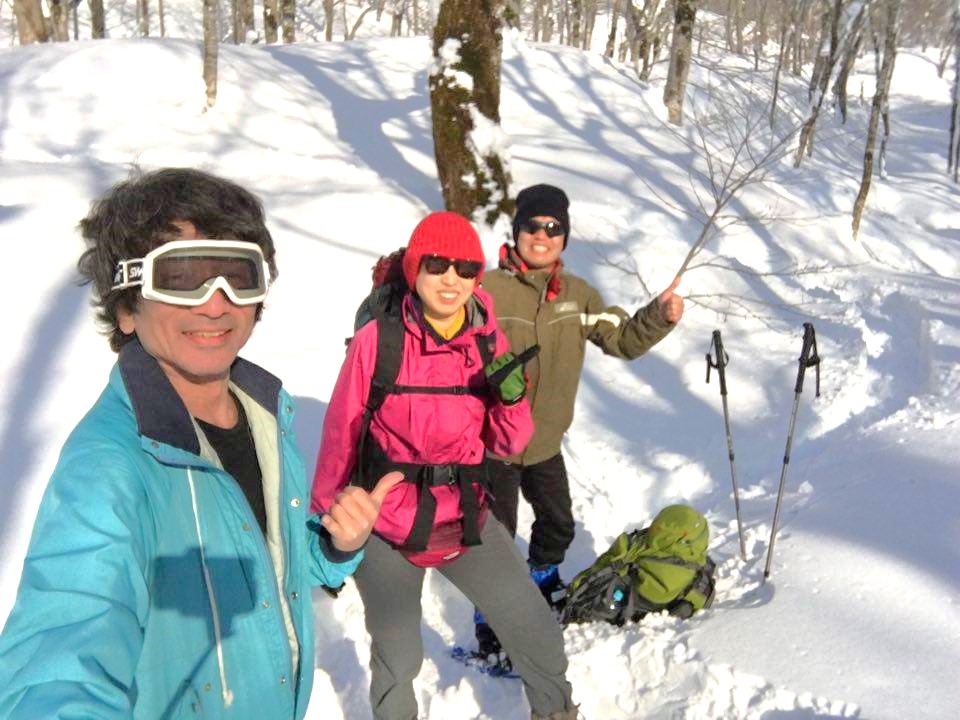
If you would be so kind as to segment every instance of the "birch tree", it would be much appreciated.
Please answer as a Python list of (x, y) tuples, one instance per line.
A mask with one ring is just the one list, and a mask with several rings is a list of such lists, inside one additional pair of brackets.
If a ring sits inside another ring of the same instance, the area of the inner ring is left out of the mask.
[(687, 77), (691, 61), (693, 30), (697, 8), (697, 0), (675, 0), (674, 26), (669, 68), (663, 96), (663, 102), (667, 108), (669, 121), (676, 125), (682, 124), (682, 111)]
[(849, 75), (854, 66), (861, 44), (864, 32), (864, 26), (867, 13), (867, 6), (865, 2), (860, 8), (847, 35), (845, 46), (840, 61), (840, 65), (833, 88), (833, 96), (841, 115), (842, 122), (846, 123), (847, 115), (847, 86)]
[[(901, 0), (881, 0), (884, 20), (885, 39), (881, 69), (877, 78), (867, 135), (862, 178), (859, 192), (854, 204), (852, 226), (853, 237), (857, 238), (862, 215), (870, 187), (874, 164), (874, 150), (878, 126), (881, 116), (887, 112), (890, 83), (896, 58), (899, 27), (899, 17), (901, 9)], [(880, 167), (883, 167), (882, 152)]]
[(810, 112), (801, 130), (798, 146), (794, 158), (794, 167), (799, 167), (804, 157), (812, 155), (814, 131), (842, 46), (850, 37), (853, 23), (867, 0), (848, 0), (848, 4), (844, 6), (844, 0), (833, 0), (832, 8), (829, 13), (824, 11), (820, 45), (822, 49), (818, 57), (811, 80)]
[(611, 12), (610, 28), (604, 54), (607, 58), (612, 58), (614, 53), (619, 17), (621, 13), (622, 0), (614, 0)]
[(500, 74), (502, 47), (501, 28), (503, 0), (442, 0), (433, 35), (434, 62), (429, 79), (435, 157), (446, 209), (492, 227), (511, 211), (505, 137), (500, 126)]
[(218, 0), (203, 0), (203, 31), (204, 35), (203, 54), (203, 77), (206, 89), (206, 101), (205, 110), (213, 107), (216, 100), (217, 90), (219, 36), (218, 21)]
[(952, 172), (954, 182), (960, 182), (960, 0), (956, 0), (957, 3), (953, 10), (950, 23), (954, 52), (954, 78), (952, 88), (952, 103), (950, 125), (950, 133), (948, 151), (948, 173)]

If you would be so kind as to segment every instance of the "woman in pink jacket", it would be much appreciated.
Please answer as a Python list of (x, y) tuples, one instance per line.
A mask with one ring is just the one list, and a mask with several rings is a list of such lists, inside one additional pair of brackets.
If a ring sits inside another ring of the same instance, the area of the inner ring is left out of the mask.
[(478, 607), (499, 637), (525, 687), (533, 718), (575, 719), (561, 629), (528, 574), (526, 564), (501, 524), (487, 510), (484, 492), (487, 453), (505, 457), (523, 450), (533, 431), (521, 365), (509, 350), (508, 341), (498, 328), (489, 295), (478, 287), (485, 261), (478, 236), (468, 221), (451, 212), (429, 214), (414, 230), (401, 263), (408, 289), (396, 312), (374, 312), (374, 319), (358, 330), (349, 347), (326, 414), (312, 494), (312, 510), (325, 510), (349, 482), (366, 486), (390, 470), (402, 470), (406, 479), (386, 495), (363, 561), (355, 575), (371, 640), (371, 703), (376, 720), (414, 720), (419, 715), (413, 684), (422, 664), (421, 597), (425, 568), (434, 566)]

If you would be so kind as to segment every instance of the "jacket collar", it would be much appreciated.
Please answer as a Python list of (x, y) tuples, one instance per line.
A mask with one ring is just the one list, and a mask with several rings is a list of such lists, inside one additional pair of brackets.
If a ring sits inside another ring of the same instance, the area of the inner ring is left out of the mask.
[(516, 276), (523, 282), (541, 293), (542, 299), (549, 302), (555, 299), (563, 290), (563, 281), (560, 275), (564, 272), (562, 259), (558, 259), (551, 269), (534, 269), (527, 266), (514, 245), (505, 242), (500, 248), (499, 257), (499, 268)]
[[(118, 361), (119, 371), (137, 421), (138, 431), (141, 435), (196, 455), (200, 454), (200, 444), (189, 412), (155, 359), (147, 352), (135, 337), (121, 348)], [(278, 396), (281, 388), (281, 380), (250, 362), (237, 358), (231, 368), (230, 380), (273, 415), (276, 416)]]
[(404, 298), (402, 307), (404, 323), (408, 331), (412, 332), (416, 337), (429, 337), (438, 345), (457, 344), (461, 339), (472, 335), (477, 332), (485, 334), (491, 331), (489, 327), (490, 317), (487, 308), (491, 303), (490, 296), (478, 286), (465, 305), (466, 311), (465, 325), (462, 331), (449, 341), (444, 341), (439, 338), (436, 333), (431, 331), (427, 322), (423, 317), (422, 302), (414, 292), (408, 292)]

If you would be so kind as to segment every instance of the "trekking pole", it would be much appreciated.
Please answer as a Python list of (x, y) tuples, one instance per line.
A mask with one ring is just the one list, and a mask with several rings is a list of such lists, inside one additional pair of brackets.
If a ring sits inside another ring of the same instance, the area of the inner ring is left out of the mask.
[[(735, 463), (734, 449), (729, 417), (725, 368), (729, 361), (729, 357), (723, 346), (720, 331), (715, 329), (712, 336), (711, 346), (706, 355), (706, 381), (709, 385), (711, 368), (716, 369), (719, 377), (720, 391), (722, 400), (729, 460), (731, 472), (741, 558), (745, 561), (746, 557), (745, 544), (742, 526), (740, 505)], [(716, 362), (712, 356), (712, 352), (716, 352)]]
[(793, 436), (798, 409), (800, 396), (802, 392), (805, 372), (808, 367), (816, 367), (816, 397), (820, 397), (820, 357), (818, 353), (814, 328), (811, 323), (804, 323), (804, 334), (802, 351), (799, 360), (798, 374), (795, 389), (795, 397), (789, 427), (778, 493), (768, 549), (768, 553), (764, 573), (764, 581), (769, 577), (770, 573), (779, 516), (787, 469), (789, 462)]

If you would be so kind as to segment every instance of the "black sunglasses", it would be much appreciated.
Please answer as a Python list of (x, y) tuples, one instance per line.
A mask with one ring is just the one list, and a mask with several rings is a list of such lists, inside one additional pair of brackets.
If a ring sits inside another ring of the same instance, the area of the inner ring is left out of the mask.
[(562, 226), (558, 221), (552, 220), (544, 222), (531, 219), (522, 222), (519, 229), (530, 234), (534, 234), (542, 228), (548, 237), (554, 238), (564, 234), (564, 230)]
[(443, 275), (452, 265), (457, 275), (464, 279), (473, 279), (478, 276), (482, 268), (482, 263), (477, 261), (458, 259), (445, 258), (434, 255), (424, 256), (421, 262), (421, 266), (427, 273), (435, 275)]

